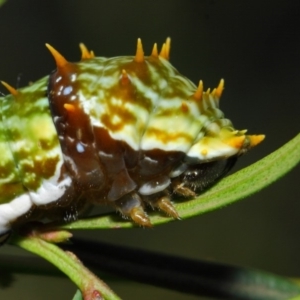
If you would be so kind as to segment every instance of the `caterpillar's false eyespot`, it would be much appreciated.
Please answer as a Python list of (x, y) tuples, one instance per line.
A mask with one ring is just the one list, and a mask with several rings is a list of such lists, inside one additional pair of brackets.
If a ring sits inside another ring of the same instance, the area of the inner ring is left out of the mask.
[(68, 62), (53, 46), (47, 45), (56, 62), (56, 70), (48, 76), (24, 88), (18, 90), (3, 82), (10, 94), (1, 98), (0, 144), (1, 150), (0, 179), (0, 233), (5, 234), (10, 228), (31, 220), (50, 218), (74, 220), (87, 205), (105, 203), (114, 206), (124, 217), (128, 217), (141, 226), (151, 226), (151, 222), (145, 211), (148, 206), (162, 211), (173, 218), (179, 217), (171, 201), (176, 195), (192, 198), (226, 174), (239, 156), (262, 141), (264, 135), (246, 135), (246, 131), (235, 130), (229, 120), (225, 118), (219, 107), (219, 102), (224, 86), (222, 79), (216, 89), (204, 91), (202, 80), (197, 87), (169, 63), (170, 49), (169, 37), (159, 52), (155, 43), (151, 56), (145, 56), (141, 40), (138, 39), (136, 55), (110, 58), (97, 57), (81, 43), (82, 59), (77, 63)]

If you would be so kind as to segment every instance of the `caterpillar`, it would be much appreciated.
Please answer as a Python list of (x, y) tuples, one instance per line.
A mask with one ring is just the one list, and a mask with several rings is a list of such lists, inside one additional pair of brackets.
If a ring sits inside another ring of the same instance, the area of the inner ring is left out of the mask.
[(53, 47), (46, 44), (56, 63), (56, 69), (49, 75), (24, 88), (16, 89), (4, 82), (9, 94), (0, 98), (0, 234), (5, 234), (13, 228), (32, 220), (53, 219), (68, 221), (76, 220), (78, 216), (88, 205), (111, 204), (124, 217), (143, 227), (151, 227), (151, 222), (144, 208), (149, 206), (175, 218), (180, 218), (172, 202), (175, 195), (191, 199), (229, 172), (238, 157), (262, 141), (265, 135), (246, 135), (246, 130), (236, 130), (219, 108), (219, 102), (224, 86), (223, 78), (215, 89), (204, 91), (202, 80), (197, 86), (177, 71), (169, 62), (170, 50), (170, 38), (168, 38), (159, 52), (155, 43), (150, 56), (145, 56), (141, 40), (137, 41), (136, 55), (109, 58), (97, 57), (81, 43), (80, 47), (82, 56), (78, 63), (70, 63)]

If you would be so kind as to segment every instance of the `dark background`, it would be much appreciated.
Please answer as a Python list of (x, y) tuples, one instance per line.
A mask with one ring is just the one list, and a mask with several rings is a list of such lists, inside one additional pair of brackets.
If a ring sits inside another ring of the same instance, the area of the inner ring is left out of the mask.
[[(75, 0), (9, 0), (0, 10), (0, 78), (16, 87), (18, 75), (22, 74), (19, 87), (48, 74), (55, 68), (53, 60), (43, 43), (49, 42), (69, 60), (74, 62), (80, 58), (78, 43), (83, 42), (99, 56), (134, 55), (137, 37), (142, 37), (145, 52), (150, 53), (153, 43), (158, 42), (160, 46), (168, 35), (172, 38), (171, 61), (178, 70), (196, 83), (203, 78), (205, 87), (215, 87), (221, 78), (225, 78), (226, 89), (221, 100), (221, 108), (239, 129), (247, 128), (251, 133), (264, 133), (267, 137), (264, 143), (240, 160), (235, 170), (254, 162), (275, 150), (296, 135), (300, 128), (300, 68), (299, 1), (277, 1), (267, 0), (237, 1), (139, 0), (87, 0), (83, 1)], [(299, 166), (278, 182), (250, 198), (218, 211), (188, 220), (174, 222), (148, 230), (144, 229), (84, 232), (76, 233), (80, 236), (198, 259), (207, 259), (253, 267), (293, 277), (300, 277), (300, 264), (299, 260), (300, 246), (299, 232), (300, 228), (300, 170)], [(71, 299), (76, 287), (68, 280), (37, 276), (16, 276), (11, 287), (0, 290), (0, 299)], [(196, 299), (200, 298), (126, 281), (111, 281), (110, 285), (125, 299)], [(12, 253), (13, 248), (6, 246), (0, 249), (0, 253)]]

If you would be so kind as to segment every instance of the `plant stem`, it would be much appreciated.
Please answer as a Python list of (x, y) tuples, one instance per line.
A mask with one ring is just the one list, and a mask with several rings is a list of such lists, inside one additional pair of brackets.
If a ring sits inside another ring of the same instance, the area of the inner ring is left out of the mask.
[(64, 251), (54, 244), (47, 242), (35, 236), (28, 236), (24, 237), (15, 235), (9, 243), (13, 244), (38, 255), (49, 261), (69, 277), (76, 285), (80, 289), (85, 300), (94, 300), (98, 291), (103, 298), (101, 299), (112, 300), (118, 300), (120, 299), (103, 281), (98, 278), (82, 264), (79, 260), (72, 252)]

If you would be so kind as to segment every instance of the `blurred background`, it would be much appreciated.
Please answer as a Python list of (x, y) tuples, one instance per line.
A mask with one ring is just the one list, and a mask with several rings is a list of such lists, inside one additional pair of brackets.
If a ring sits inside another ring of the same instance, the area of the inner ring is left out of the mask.
[[(0, 79), (20, 87), (49, 74), (55, 67), (53, 59), (44, 45), (46, 41), (61, 52), (69, 61), (76, 61), (80, 59), (79, 42), (83, 42), (99, 56), (134, 55), (137, 37), (142, 37), (145, 52), (150, 54), (154, 41), (161, 45), (169, 35), (172, 39), (171, 63), (184, 75), (196, 83), (202, 79), (206, 88), (216, 86), (221, 78), (225, 78), (225, 89), (221, 101), (221, 108), (238, 129), (248, 129), (250, 133), (265, 133), (267, 138), (261, 145), (239, 160), (235, 171), (262, 158), (287, 142), (300, 131), (300, 36), (299, 31), (300, 1), (257, 0), (247, 1), (197, 0), (147, 0), (141, 1), (105, 0), (9, 0), (0, 8)], [(178, 221), (151, 229), (107, 230), (88, 232), (74, 232), (78, 236), (196, 259), (206, 259), (256, 268), (292, 277), (300, 277), (299, 255), (300, 251), (300, 168), (298, 167), (276, 183), (252, 197), (221, 210), (184, 221)], [(67, 279), (37, 276), (16, 275), (10, 287), (0, 289), (0, 299), (71, 299), (76, 287)], [(125, 299), (196, 299), (200, 298), (123, 280), (107, 281), (115, 291)], [(23, 251), (5, 245), (0, 250), (0, 255), (14, 252), (24, 255)]]

